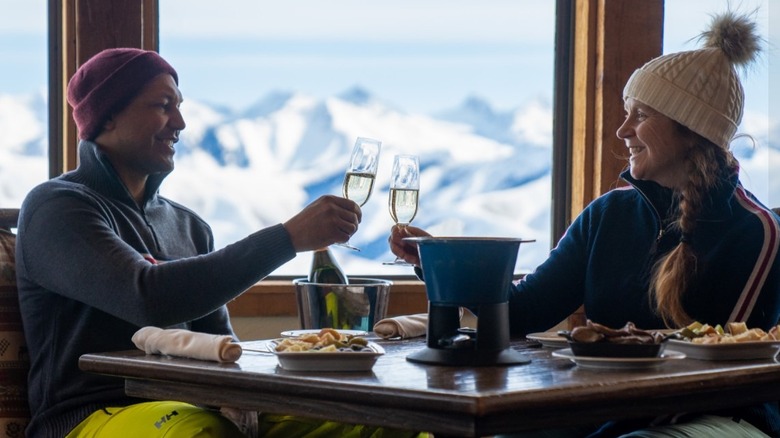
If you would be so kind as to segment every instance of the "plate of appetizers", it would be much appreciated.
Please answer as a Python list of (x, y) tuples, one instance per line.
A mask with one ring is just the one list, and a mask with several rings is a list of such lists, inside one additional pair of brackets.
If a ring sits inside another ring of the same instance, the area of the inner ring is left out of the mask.
[[(283, 331), (279, 334), (284, 337), (290, 337), (294, 338), (310, 334), (318, 334), (324, 329), (302, 329), (298, 330), (289, 330)], [(333, 329), (337, 332), (342, 335), (349, 336), (366, 336), (369, 334), (367, 331), (359, 330)]]
[(378, 344), (370, 342), (360, 348), (339, 348), (335, 350), (315, 349), (295, 351), (277, 351), (278, 343), (271, 342), (272, 351), (277, 357), (281, 368), (290, 371), (343, 372), (352, 371), (370, 371), (378, 358), (385, 353), (384, 349)]
[(780, 341), (753, 341), (726, 343), (698, 343), (687, 340), (668, 340), (668, 347), (686, 354), (690, 359), (709, 360), (748, 360), (771, 359), (775, 358), (780, 350)]
[(322, 329), (314, 331), (303, 333), (295, 337), (286, 337), (269, 341), (269, 350), (277, 356), (281, 368), (290, 371), (370, 371), (378, 358), (385, 353), (382, 346), (350, 332), (332, 329)]

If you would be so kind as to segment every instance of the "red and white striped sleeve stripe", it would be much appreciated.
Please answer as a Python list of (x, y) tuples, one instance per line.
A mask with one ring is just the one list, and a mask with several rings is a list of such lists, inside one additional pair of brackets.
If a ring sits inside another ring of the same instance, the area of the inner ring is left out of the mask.
[(732, 312), (729, 321), (736, 322), (744, 322), (748, 320), (780, 248), (780, 228), (771, 211), (761, 206), (748, 196), (743, 187), (739, 185), (736, 190), (735, 195), (738, 202), (747, 210), (756, 215), (763, 227), (764, 235), (763, 243), (752, 271)]

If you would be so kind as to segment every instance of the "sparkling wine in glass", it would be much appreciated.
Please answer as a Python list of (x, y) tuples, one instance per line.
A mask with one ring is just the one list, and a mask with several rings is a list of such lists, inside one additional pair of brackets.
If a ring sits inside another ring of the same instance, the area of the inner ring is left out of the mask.
[[(394, 159), (390, 188), (388, 204), (390, 214), (395, 223), (402, 227), (408, 225), (413, 220), (417, 213), (418, 207), (419, 185), (419, 157), (415, 155), (396, 155)], [(398, 256), (393, 262), (384, 262), (385, 265), (411, 265)]]
[[(352, 200), (362, 207), (369, 199), (374, 185), (381, 147), (381, 141), (363, 137), (358, 137), (352, 152), (349, 166), (345, 175), (343, 186), (343, 196), (348, 199)], [(359, 248), (353, 246), (347, 243), (338, 243), (337, 245), (359, 251)]]

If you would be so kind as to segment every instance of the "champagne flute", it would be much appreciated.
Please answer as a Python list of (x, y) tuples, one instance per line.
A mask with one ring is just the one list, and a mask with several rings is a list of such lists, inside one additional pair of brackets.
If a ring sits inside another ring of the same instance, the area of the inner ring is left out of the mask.
[[(358, 137), (352, 152), (349, 166), (345, 175), (343, 186), (343, 196), (348, 199), (352, 200), (362, 207), (368, 200), (372, 192), (379, 160), (379, 156), (381, 148), (381, 141), (363, 137)], [(354, 250), (360, 251), (360, 249), (349, 244), (349, 242), (335, 244)]]
[[(407, 226), (415, 218), (418, 208), (419, 182), (419, 157), (415, 155), (396, 155), (394, 158), (388, 203), (390, 214), (395, 223), (400, 227)], [(411, 265), (399, 257), (397, 257), (393, 262), (383, 262), (384, 265)]]

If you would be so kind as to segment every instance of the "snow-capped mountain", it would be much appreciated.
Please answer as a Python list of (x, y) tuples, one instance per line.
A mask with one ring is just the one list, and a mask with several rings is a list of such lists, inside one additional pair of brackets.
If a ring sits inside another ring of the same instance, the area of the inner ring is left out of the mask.
[[(548, 102), (534, 101), (512, 110), (500, 112), (478, 97), (468, 97), (460, 107), (429, 116), (409, 113), (359, 87), (323, 100), (297, 93), (282, 91), (269, 94), (239, 113), (188, 98), (181, 108), (187, 125), (177, 146), (176, 169), (161, 187), (162, 194), (192, 208), (212, 225), (218, 246), (224, 246), (260, 228), (284, 221), (322, 194), (340, 194), (344, 171), (355, 139), (360, 136), (382, 140), (382, 156), (372, 197), (363, 208), (363, 223), (350, 242), (362, 249), (360, 253), (339, 249), (333, 250), (348, 274), (409, 273), (409, 268), (381, 266), (381, 260), (392, 260), (386, 241), (392, 223), (387, 206), (388, 186), (393, 154), (412, 153), (420, 155), (421, 183), (419, 211), (413, 223), (437, 235), (508, 236), (537, 240), (520, 248), (517, 267), (525, 272), (544, 260), (549, 250), (550, 173), (552, 132), (552, 111)], [(28, 190), (46, 177), (46, 96), (0, 97), (0, 195), (0, 205), (19, 205)], [(780, 206), (780, 178), (769, 178), (769, 169), (780, 168), (780, 146), (768, 144), (769, 132), (778, 132), (778, 125), (769, 126), (767, 117), (746, 115), (743, 127), (751, 128), (757, 142), (756, 148), (737, 147), (747, 185), (775, 195), (774, 202)], [(307, 271), (311, 257), (303, 253), (279, 270), (278, 274), (300, 274)]]
[[(246, 235), (248, 231), (285, 220), (321, 194), (339, 194), (349, 153), (358, 136), (375, 138), (384, 142), (374, 194), (365, 207), (361, 228), (351, 241), (362, 249), (360, 253), (337, 249), (337, 255), (349, 273), (374, 273), (386, 269), (402, 272), (395, 268), (380, 268), (378, 261), (391, 258), (385, 239), (392, 224), (386, 204), (392, 156), (398, 153), (416, 153), (421, 158), (421, 192), (419, 212), (413, 223), (437, 234), (511, 236), (537, 239), (536, 250), (520, 250), (526, 266), (533, 266), (548, 250), (550, 143), (551, 126), (531, 124), (537, 131), (517, 129), (516, 113), (495, 114), (495, 120), (506, 120), (503, 130), (493, 125), (491, 131), (499, 140), (486, 136), (480, 128), (488, 124), (466, 123), (464, 119), (475, 116), (470, 99), (463, 107), (436, 118), (418, 114), (409, 114), (358, 87), (322, 101), (297, 93), (279, 92), (268, 95), (240, 114), (229, 114), (189, 100), (183, 110), (189, 127), (182, 133), (177, 156), (177, 169), (163, 185), (163, 193), (195, 209), (211, 223), (222, 245)], [(517, 112), (546, 112), (547, 125), (551, 124), (551, 110), (536, 102)], [(300, 273), (307, 269), (308, 257), (299, 257), (292, 263)]]

